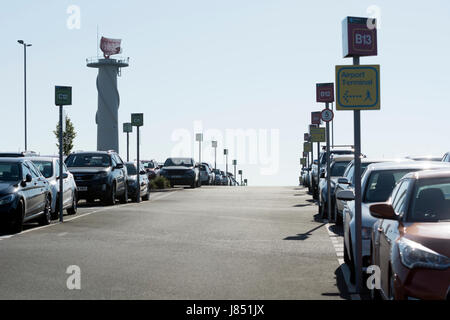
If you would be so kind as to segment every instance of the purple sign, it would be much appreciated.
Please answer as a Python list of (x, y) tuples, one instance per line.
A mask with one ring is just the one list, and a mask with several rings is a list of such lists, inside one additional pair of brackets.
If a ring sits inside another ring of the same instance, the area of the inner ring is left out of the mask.
[(330, 102), (334, 102), (334, 83), (317, 83), (316, 86), (316, 102), (326, 102), (324, 103)]
[(377, 40), (376, 19), (363, 18), (357, 17), (348, 17), (343, 20), (343, 54), (344, 58), (358, 56), (377, 56)]

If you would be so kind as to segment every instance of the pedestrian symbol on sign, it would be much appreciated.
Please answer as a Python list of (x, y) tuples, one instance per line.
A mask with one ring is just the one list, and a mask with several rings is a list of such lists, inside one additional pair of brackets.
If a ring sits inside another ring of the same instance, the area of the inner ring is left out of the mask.
[(367, 90), (366, 95), (366, 97), (364, 101), (369, 101), (367, 100), (372, 101), (371, 94), (370, 95), (370, 90)]

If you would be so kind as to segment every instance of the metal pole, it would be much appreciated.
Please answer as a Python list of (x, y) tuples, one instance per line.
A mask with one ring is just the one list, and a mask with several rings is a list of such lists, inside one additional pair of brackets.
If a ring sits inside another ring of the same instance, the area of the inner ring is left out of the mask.
[[(355, 213), (356, 249), (356, 259), (355, 278), (356, 289), (357, 293), (361, 293), (362, 289), (362, 241), (361, 228), (362, 224), (361, 193), (361, 157), (360, 159), (361, 151), (361, 135), (360, 110), (354, 110), (354, 142), (355, 146), (354, 161), (354, 177), (355, 199)], [(359, 57), (353, 57), (353, 65), (359, 65), (360, 61)]]
[[(327, 211), (328, 221), (331, 221), (331, 180), (330, 159), (330, 125), (328, 121), (326, 123), (326, 162), (327, 170), (326, 168), (327, 176)], [(326, 109), (329, 109), (329, 103), (326, 103)]]
[(63, 107), (61, 104), (59, 107), (59, 200), (58, 198), (59, 204), (59, 218), (60, 222), (63, 222)]
[(141, 189), (140, 184), (140, 145), (139, 147), (140, 141), (140, 128), (139, 126), (135, 127), (137, 128), (137, 197), (136, 202), (139, 203), (141, 198), (140, 193)]
[[(334, 117), (332, 121), (331, 120), (332, 135), (331, 142), (332, 142), (332, 146), (334, 149)], [(334, 114), (334, 103), (332, 103), (332, 110)]]
[(236, 177), (236, 163), (234, 166), (234, 177)]
[(127, 162), (129, 162), (129, 132), (127, 132)]
[(24, 48), (24, 117), (25, 137), (25, 151), (27, 151), (28, 150), (27, 145), (27, 73), (26, 54), (26, 49), (27, 45), (25, 43), (23, 44)]
[(215, 171), (217, 168), (217, 147), (218, 146), (214, 147), (215, 151), (215, 163), (214, 161), (215, 165), (214, 167)]
[(317, 145), (317, 161), (318, 159), (317, 168), (317, 176), (318, 178), (316, 187), (317, 193), (317, 198), (319, 201), (319, 193), (320, 175), (320, 142), (318, 142)]

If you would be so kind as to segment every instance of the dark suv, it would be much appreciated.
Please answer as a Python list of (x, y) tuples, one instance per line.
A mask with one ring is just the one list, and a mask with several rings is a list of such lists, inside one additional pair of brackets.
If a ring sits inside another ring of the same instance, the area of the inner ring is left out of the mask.
[(118, 197), (122, 204), (128, 202), (127, 177), (127, 169), (119, 155), (113, 151), (93, 151), (91, 152), (78, 152), (70, 154), (66, 159), (65, 163), (69, 170), (73, 175), (76, 181), (79, 199), (85, 199), (89, 202), (93, 202), (96, 199), (100, 199), (106, 204), (113, 205)]
[(199, 170), (199, 164), (195, 162), (193, 158), (168, 158), (165, 162), (163, 167), (160, 172), (160, 175), (164, 177), (170, 181), (171, 186), (178, 185), (189, 185), (193, 188), (202, 186), (201, 185)]

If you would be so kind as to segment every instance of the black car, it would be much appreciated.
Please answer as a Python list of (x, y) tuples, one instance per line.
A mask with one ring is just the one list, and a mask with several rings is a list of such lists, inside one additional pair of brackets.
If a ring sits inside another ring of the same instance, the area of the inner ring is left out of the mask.
[(163, 167), (160, 171), (160, 175), (166, 178), (170, 181), (171, 186), (178, 185), (189, 185), (193, 188), (201, 186), (199, 170), (199, 164), (195, 162), (193, 158), (168, 158), (165, 162)]
[(21, 232), (23, 227), (23, 223), (32, 220), (36, 220), (42, 225), (48, 225), (51, 221), (51, 192), (49, 184), (35, 165), (30, 161), (23, 158), (9, 158), (5, 157), (0, 159), (0, 226), (6, 228), (15, 233)]
[(105, 204), (114, 205), (117, 197), (121, 203), (128, 203), (127, 169), (119, 155), (113, 151), (93, 151), (91, 152), (78, 152), (70, 154), (66, 159), (65, 163), (68, 169), (74, 176), (76, 182), (78, 193), (78, 199), (85, 199), (89, 202), (93, 202), (96, 198), (102, 200)]
[(141, 199), (145, 201), (149, 200), (150, 196), (150, 186), (149, 179), (144, 167), (141, 163), (139, 175), (139, 183), (140, 187), (138, 189), (137, 176), (137, 169), (136, 162), (126, 162), (127, 171), (128, 177), (127, 181), (128, 187), (128, 191), (129, 195), (132, 199), (136, 201), (138, 197), (138, 190), (140, 190), (140, 195)]

